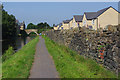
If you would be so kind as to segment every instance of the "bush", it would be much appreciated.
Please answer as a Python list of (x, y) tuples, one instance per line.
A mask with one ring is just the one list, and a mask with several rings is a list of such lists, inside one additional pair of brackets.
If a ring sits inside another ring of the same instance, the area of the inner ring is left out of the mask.
[(8, 59), (15, 53), (13, 49), (13, 47), (9, 47), (7, 51), (6, 49), (6, 52), (3, 54), (2, 59), (3, 62)]

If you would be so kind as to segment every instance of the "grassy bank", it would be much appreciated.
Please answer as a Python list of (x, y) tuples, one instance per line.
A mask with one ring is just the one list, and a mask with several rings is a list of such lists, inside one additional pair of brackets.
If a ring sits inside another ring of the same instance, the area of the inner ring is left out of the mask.
[(45, 39), (45, 43), (48, 50), (51, 55), (52, 56), (56, 66), (57, 71), (58, 71), (61, 78), (115, 78), (116, 76), (115, 74), (105, 69), (101, 66), (91, 59), (87, 58), (82, 57), (84, 56), (79, 55), (75, 52), (64, 46), (60, 45), (59, 45), (48, 38), (44, 36), (42, 37)]
[(2, 65), (2, 74), (3, 78), (27, 78), (29, 76), (29, 72), (31, 68), (32, 64), (34, 58), (35, 50), (36, 45), (39, 40), (39, 37), (36, 37), (36, 38), (32, 40), (27, 44), (23, 47), (22, 48), (21, 50), (20, 50), (9, 58), (10, 59), (5, 60)]
[(2, 56), (2, 62), (3, 62), (8, 59), (15, 53), (13, 49), (13, 47), (9, 47), (8, 50), (6, 50), (4, 54)]

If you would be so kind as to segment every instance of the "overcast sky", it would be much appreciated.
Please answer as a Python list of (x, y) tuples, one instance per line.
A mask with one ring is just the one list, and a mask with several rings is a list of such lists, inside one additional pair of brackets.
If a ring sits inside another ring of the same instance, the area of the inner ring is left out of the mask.
[(63, 20), (70, 19), (74, 16), (72, 15), (83, 15), (84, 12), (94, 12), (107, 7), (111, 6), (118, 10), (118, 2), (3, 2), (4, 8), (9, 14), (13, 14), (20, 22), (25, 21), (26, 25), (31, 22), (35, 24), (42, 22), (46, 22), (52, 26), (53, 24), (57, 24), (63, 21)]

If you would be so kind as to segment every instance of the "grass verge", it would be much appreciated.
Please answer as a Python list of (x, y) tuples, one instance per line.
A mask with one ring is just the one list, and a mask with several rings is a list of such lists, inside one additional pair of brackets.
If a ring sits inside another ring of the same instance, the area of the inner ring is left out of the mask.
[(9, 47), (8, 50), (6, 50), (4, 54), (2, 56), (2, 62), (3, 62), (8, 59), (15, 53), (13, 49), (13, 47)]
[(84, 58), (84, 57), (80, 55), (68, 48), (62, 45), (58, 45), (58, 44), (51, 40), (47, 37), (45, 36), (41, 36), (45, 39), (45, 43), (49, 53), (50, 53), (53, 58), (54, 62), (56, 66), (57, 71), (58, 71), (61, 78), (116, 78), (117, 76), (113, 73), (112, 72), (107, 70), (98, 64), (93, 60), (88, 58)]
[(27, 44), (23, 47), (22, 48), (21, 50), (20, 50), (9, 58), (10, 59), (5, 60), (2, 65), (2, 78), (28, 78), (30, 69), (31, 69), (32, 63), (34, 58), (35, 50), (36, 45), (39, 40), (39, 37), (36, 37), (36, 38), (32, 40)]

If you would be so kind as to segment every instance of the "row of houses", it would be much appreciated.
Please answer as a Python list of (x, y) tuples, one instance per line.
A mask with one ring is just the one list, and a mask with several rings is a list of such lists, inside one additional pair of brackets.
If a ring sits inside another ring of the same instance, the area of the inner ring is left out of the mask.
[(106, 29), (108, 25), (116, 25), (120, 24), (119, 18), (120, 20), (120, 14), (116, 9), (111, 6), (106, 8), (105, 8), (101, 10), (99, 10), (96, 12), (84, 12), (84, 14), (82, 15), (74, 15), (73, 18), (72, 18), (69, 20), (65, 20), (61, 23), (57, 25), (54, 26), (54, 30), (68, 29), (72, 29), (78, 27), (87, 27), (87, 28), (96, 30), (100, 28), (105, 29)]

